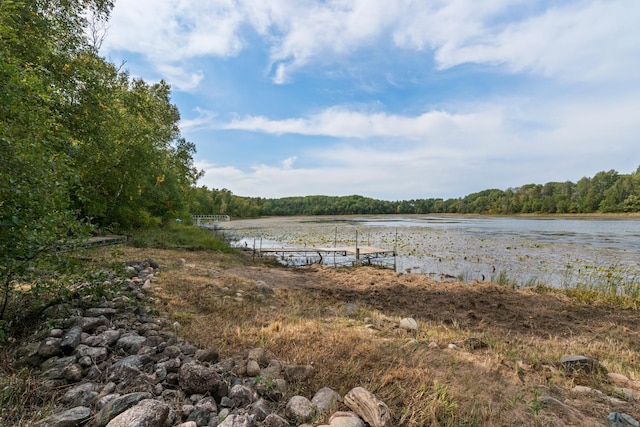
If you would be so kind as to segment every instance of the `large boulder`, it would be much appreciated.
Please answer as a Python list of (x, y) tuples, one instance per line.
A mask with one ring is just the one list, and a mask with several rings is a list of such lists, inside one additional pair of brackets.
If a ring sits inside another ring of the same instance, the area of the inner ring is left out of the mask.
[(195, 362), (192, 362), (182, 365), (178, 373), (178, 378), (179, 384), (182, 389), (187, 395), (192, 394), (196, 394), (214, 393), (220, 388), (223, 383), (223, 379), (222, 378), (215, 368), (206, 366)]
[(132, 427), (136, 426), (143, 427), (164, 427), (169, 416), (170, 412), (170, 407), (166, 404), (157, 400), (145, 399), (135, 406), (125, 411), (111, 420), (106, 427)]
[(356, 387), (345, 395), (344, 401), (346, 405), (372, 427), (391, 427), (393, 426), (388, 406), (369, 391), (361, 387)]
[(135, 393), (131, 393), (112, 399), (97, 413), (95, 421), (96, 427), (103, 427), (109, 424), (112, 419), (144, 400), (151, 398), (151, 394), (144, 392), (137, 392)]

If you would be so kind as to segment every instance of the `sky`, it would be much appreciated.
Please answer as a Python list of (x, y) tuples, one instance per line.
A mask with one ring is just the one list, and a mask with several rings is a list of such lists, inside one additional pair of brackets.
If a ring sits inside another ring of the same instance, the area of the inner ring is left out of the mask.
[(640, 1), (636, 0), (191, 0), (116, 0), (100, 52), (109, 60), (150, 83), (163, 79), (172, 86), (172, 101), (180, 109), (182, 136), (196, 145), (195, 165), (206, 173), (197, 185), (229, 190), (240, 196), (275, 198), (310, 195), (359, 195), (386, 200), (405, 200), (425, 198), (455, 198), (491, 188), (506, 189), (533, 183), (576, 181), (603, 171), (634, 172), (640, 164)]

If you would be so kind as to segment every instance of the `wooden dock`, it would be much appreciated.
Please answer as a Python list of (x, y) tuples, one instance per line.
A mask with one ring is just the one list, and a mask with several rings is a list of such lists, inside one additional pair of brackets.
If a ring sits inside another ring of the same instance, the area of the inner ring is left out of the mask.
[(256, 249), (260, 252), (265, 253), (315, 253), (336, 254), (360, 256), (371, 255), (389, 256), (394, 254), (394, 251), (367, 246), (360, 246), (358, 247), (306, 247), (302, 248), (296, 247), (288, 247), (266, 248)]
[[(339, 265), (335, 257), (338, 256), (348, 258), (342, 260), (342, 264), (359, 265), (378, 265), (395, 269), (396, 264), (395, 260), (396, 254), (395, 250), (385, 249), (367, 246), (355, 246), (353, 247), (275, 247), (253, 248), (254, 255), (260, 256), (267, 255), (276, 256), (280, 255), (283, 259), (286, 257), (297, 258), (303, 258), (309, 255), (316, 255), (320, 258), (317, 263), (322, 264), (329, 256), (333, 255), (333, 265)], [(393, 257), (393, 262), (388, 262), (389, 257)]]

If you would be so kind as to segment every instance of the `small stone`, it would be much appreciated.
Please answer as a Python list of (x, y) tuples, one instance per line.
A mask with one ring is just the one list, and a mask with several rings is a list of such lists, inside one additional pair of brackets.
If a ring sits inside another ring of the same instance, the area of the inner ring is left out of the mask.
[(90, 418), (91, 412), (88, 407), (80, 406), (46, 418), (34, 424), (34, 427), (72, 427), (81, 425)]
[(329, 421), (330, 427), (365, 427), (365, 424), (361, 418), (356, 414), (352, 412), (344, 411), (339, 411), (332, 415)]
[(624, 413), (617, 412), (613, 412), (608, 415), (607, 419), (612, 427), (640, 427), (640, 423), (628, 414)]
[(302, 396), (293, 396), (289, 401), (286, 406), (285, 411), (285, 415), (290, 419), (299, 423), (307, 422), (311, 420), (315, 414), (314, 408), (312, 404), (306, 397)]
[(196, 408), (188, 415), (187, 421), (194, 421), (198, 425), (203, 426), (208, 424), (209, 419), (211, 411), (204, 408)]
[(44, 359), (47, 359), (61, 354), (62, 352), (60, 346), (62, 339), (60, 338), (49, 337), (43, 341), (40, 345), (38, 351), (38, 355)]
[(225, 418), (223, 422), (218, 425), (218, 427), (254, 427), (255, 423), (252, 417), (248, 415), (240, 415), (232, 414)]
[(107, 318), (103, 316), (96, 317), (81, 317), (73, 319), (74, 325), (81, 327), (84, 332), (91, 332), (100, 326), (106, 325), (108, 322)]
[(610, 379), (614, 382), (621, 385), (626, 385), (630, 383), (630, 379), (626, 376), (621, 374), (615, 373), (608, 373), (607, 376)]
[(417, 322), (412, 318), (403, 318), (400, 322), (400, 328), (407, 331), (412, 332), (417, 332), (421, 329), (420, 328)]
[(257, 362), (260, 366), (261, 367), (265, 367), (268, 365), (269, 361), (266, 354), (265, 350), (261, 348), (256, 348), (249, 350), (248, 357), (249, 360), (253, 360)]
[(223, 396), (220, 402), (220, 406), (224, 408), (233, 408), (234, 406), (234, 402), (227, 396)]
[(79, 358), (88, 357), (91, 361), (92, 364), (99, 364), (106, 360), (108, 356), (108, 349), (104, 347), (90, 347), (84, 344), (79, 344), (75, 349), (74, 354)]
[(196, 361), (197, 360), (202, 362), (211, 363), (217, 363), (219, 357), (218, 352), (212, 349), (207, 349), (205, 350), (197, 350), (195, 354)]
[(251, 359), (247, 361), (246, 374), (251, 377), (254, 377), (260, 374), (261, 370), (259, 363), (255, 360)]
[(73, 363), (76, 359), (75, 356), (70, 356), (66, 357), (52, 357), (48, 359), (40, 365), (40, 369), (44, 372), (53, 369), (62, 370), (66, 366)]
[(187, 394), (216, 392), (223, 382), (222, 378), (217, 372), (215, 368), (205, 366), (193, 362), (182, 365), (178, 374), (178, 381), (183, 390)]
[(197, 348), (194, 346), (190, 344), (184, 344), (179, 346), (180, 351), (185, 355), (195, 355)]
[(61, 329), (57, 329), (51, 329), (49, 332), (49, 336), (55, 338), (63, 338), (64, 336), (64, 331)]
[(68, 404), (73, 407), (86, 406), (88, 407), (91, 403), (98, 395), (96, 391), (96, 385), (92, 383), (84, 383), (70, 389), (62, 396), (62, 401)]
[(288, 421), (276, 414), (271, 413), (267, 416), (264, 421), (264, 426), (267, 427), (290, 427), (290, 425)]
[(142, 401), (151, 398), (151, 393), (138, 392), (136, 393), (131, 393), (112, 399), (97, 413), (95, 421), (96, 427), (102, 427), (107, 426), (112, 419)]
[(107, 394), (103, 396), (98, 398), (95, 402), (95, 408), (98, 412), (104, 408), (108, 403), (117, 398), (121, 396), (120, 395), (116, 393), (117, 394)]
[(80, 381), (83, 377), (83, 368), (78, 364), (74, 363), (65, 367), (62, 372), (64, 378), (67, 382), (71, 383), (75, 383)]
[(147, 338), (137, 335), (127, 335), (129, 336), (124, 336), (119, 339), (116, 344), (116, 349), (124, 351), (126, 354), (130, 355), (137, 354), (140, 349), (141, 349)]
[(163, 427), (168, 419), (170, 411), (169, 406), (162, 402), (156, 400), (146, 399), (135, 406), (125, 411), (114, 418), (107, 424), (107, 427), (130, 427), (134, 426), (157, 427)]
[(325, 387), (316, 392), (316, 393), (311, 400), (318, 414), (327, 414), (333, 411), (338, 404), (338, 403), (342, 401), (342, 397), (336, 392), (330, 388)]
[(254, 401), (254, 393), (252, 389), (243, 385), (235, 385), (229, 391), (228, 396), (234, 403), (234, 407), (242, 407), (246, 406), (250, 404)]
[(250, 410), (249, 408), (249, 413), (254, 416), (257, 421), (263, 421), (272, 411), (268, 403), (263, 399), (259, 399), (251, 405)]
[(606, 373), (606, 369), (597, 361), (594, 359), (579, 355), (571, 355), (562, 357), (559, 362), (563, 370), (567, 372), (588, 374), (593, 373)]

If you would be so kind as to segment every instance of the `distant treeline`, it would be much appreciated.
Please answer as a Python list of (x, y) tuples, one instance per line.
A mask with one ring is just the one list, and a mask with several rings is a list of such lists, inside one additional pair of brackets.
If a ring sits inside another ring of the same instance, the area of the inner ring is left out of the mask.
[(228, 190), (210, 189), (203, 187), (193, 189), (191, 212), (195, 214), (227, 214), (237, 218), (264, 216), (376, 214), (429, 214), (434, 213), (519, 214), (538, 213), (542, 214), (640, 212), (640, 171), (640, 167), (632, 174), (621, 174), (614, 170), (600, 172), (591, 178), (585, 177), (576, 182), (551, 182), (544, 184), (527, 184), (516, 188), (484, 190), (461, 198), (446, 199), (434, 198), (397, 201), (384, 201), (356, 195), (348, 196), (306, 196), (275, 199), (242, 197), (234, 195)]

